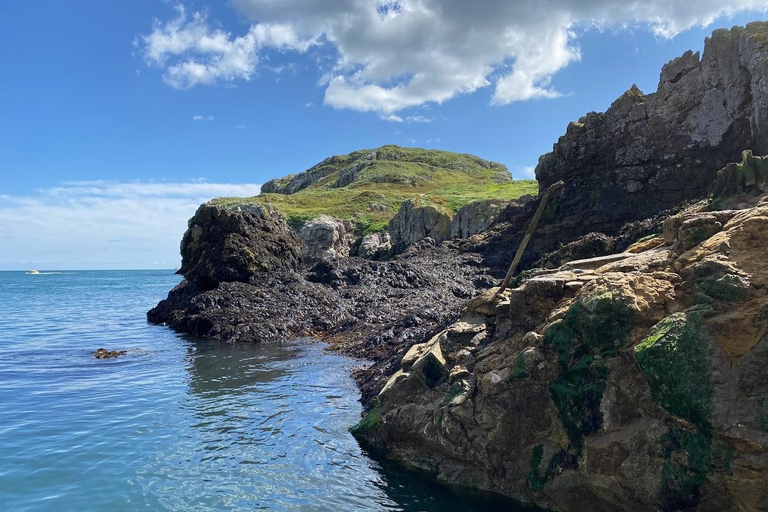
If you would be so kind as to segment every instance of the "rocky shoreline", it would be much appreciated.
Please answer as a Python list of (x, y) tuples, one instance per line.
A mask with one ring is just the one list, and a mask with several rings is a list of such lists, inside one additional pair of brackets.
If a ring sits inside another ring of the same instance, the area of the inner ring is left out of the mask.
[[(560, 179), (566, 187), (547, 207), (512, 290), (494, 293), (539, 201), (471, 203), (452, 216), (432, 205), (406, 201), (384, 234), (358, 236), (342, 219), (320, 218), (295, 231), (279, 213), (265, 206), (204, 204), (197, 211), (182, 242), (184, 280), (147, 317), (181, 332), (236, 342), (269, 341), (308, 336), (323, 338), (335, 349), (373, 362), (355, 373), (368, 412), (354, 433), (391, 456), (451, 482), (493, 491), (555, 510), (768, 510), (768, 201), (768, 160), (754, 155), (768, 154), (768, 22), (714, 32), (701, 56), (690, 52), (664, 66), (656, 93), (646, 95), (633, 86), (603, 114), (591, 113), (572, 124), (535, 169), (541, 191)], [(314, 172), (271, 184), (276, 190), (317, 178)]]

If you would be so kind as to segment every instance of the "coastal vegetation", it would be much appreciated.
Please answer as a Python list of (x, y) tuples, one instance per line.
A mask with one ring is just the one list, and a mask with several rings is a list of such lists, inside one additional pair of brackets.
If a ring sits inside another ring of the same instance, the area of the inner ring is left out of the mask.
[(361, 235), (383, 230), (405, 200), (411, 199), (423, 205), (433, 205), (441, 210), (455, 212), (469, 202), (490, 199), (513, 200), (527, 194), (537, 194), (538, 186), (536, 180), (514, 180), (505, 166), (470, 155), (437, 150), (391, 146), (384, 146), (374, 150), (360, 150), (347, 155), (333, 156), (302, 173), (271, 181), (259, 196), (247, 198), (217, 198), (213, 203), (225, 206), (256, 204), (271, 206), (284, 215), (292, 227), (297, 228), (306, 222), (325, 214), (336, 218), (354, 220)]

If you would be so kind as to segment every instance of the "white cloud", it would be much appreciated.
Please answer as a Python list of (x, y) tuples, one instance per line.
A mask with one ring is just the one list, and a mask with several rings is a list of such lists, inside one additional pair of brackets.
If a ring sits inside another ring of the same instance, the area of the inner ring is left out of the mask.
[(145, 60), (148, 64), (164, 68), (163, 80), (174, 88), (187, 89), (200, 84), (212, 84), (218, 81), (249, 80), (255, 72), (259, 59), (259, 51), (263, 46), (281, 50), (306, 51), (313, 42), (309, 40), (299, 40), (291, 25), (275, 23), (260, 23), (252, 26), (245, 35), (236, 37), (220, 28), (213, 29), (209, 24), (205, 12), (195, 12), (190, 16), (180, 3), (175, 18), (165, 23), (155, 20), (152, 33), (138, 37), (133, 43), (141, 49)]
[(408, 116), (407, 118), (406, 116), (406, 121), (412, 123), (430, 123), (434, 120), (433, 118), (429, 118), (422, 116)]
[(242, 124), (237, 124), (239, 125), (235, 125), (235, 128), (239, 130), (245, 130), (247, 128), (246, 125)]
[(153, 262), (167, 262), (167, 267), (177, 267), (180, 262), (178, 246), (187, 222), (201, 203), (218, 196), (253, 196), (260, 192), (260, 184), (224, 184), (199, 181), (174, 183), (92, 181), (67, 183), (23, 196), (0, 195), (0, 238), (3, 242), (3, 250), (0, 256), (0, 268), (18, 267), (18, 262), (45, 262), (45, 268), (142, 268), (153, 266)]
[(195, 121), (214, 121), (214, 116), (210, 115), (206, 116), (202, 115), (194, 115), (192, 119)]
[(707, 26), (717, 18), (743, 11), (768, 9), (768, 0), (639, 0), (628, 3), (622, 0), (541, 0), (535, 1), (457, 0), (230, 0), (230, 5), (254, 22), (244, 35), (238, 36), (210, 26), (204, 13), (188, 14), (181, 6), (176, 18), (166, 23), (155, 22), (152, 34), (136, 39), (147, 62), (165, 69), (164, 80), (174, 87), (185, 88), (200, 84), (253, 78), (261, 55), (268, 50), (305, 53), (312, 45), (329, 48), (334, 62), (329, 66), (320, 63), (325, 91), (324, 103), (332, 107), (375, 113), (390, 121), (404, 118), (395, 114), (409, 108), (444, 101), (488, 87), (493, 87), (491, 103), (497, 105), (540, 98), (554, 98), (562, 94), (551, 85), (553, 75), (581, 57), (576, 31), (610, 28), (639, 28), (667, 38), (696, 26)]
[(402, 117), (395, 114), (385, 114), (387, 115), (381, 114), (381, 119), (385, 121), (392, 122), (402, 123), (404, 120)]
[(310, 108), (314, 106), (314, 103), (313, 102), (309, 102), (305, 104), (305, 108)]

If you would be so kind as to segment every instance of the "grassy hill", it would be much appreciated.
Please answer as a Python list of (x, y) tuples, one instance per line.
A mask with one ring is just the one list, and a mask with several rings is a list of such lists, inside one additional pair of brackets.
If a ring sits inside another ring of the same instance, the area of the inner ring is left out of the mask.
[(331, 157), (301, 173), (270, 181), (263, 186), (261, 195), (250, 198), (218, 198), (214, 202), (225, 205), (246, 204), (255, 202), (273, 206), (287, 217), (291, 225), (295, 227), (322, 214), (356, 221), (359, 231), (364, 232), (383, 230), (405, 200), (412, 199), (453, 211), (471, 201), (489, 199), (514, 199), (526, 194), (537, 194), (537, 181), (513, 181), (510, 173), (504, 165), (484, 160), (472, 155), (425, 149), (384, 146), (378, 149), (357, 151), (350, 154)]

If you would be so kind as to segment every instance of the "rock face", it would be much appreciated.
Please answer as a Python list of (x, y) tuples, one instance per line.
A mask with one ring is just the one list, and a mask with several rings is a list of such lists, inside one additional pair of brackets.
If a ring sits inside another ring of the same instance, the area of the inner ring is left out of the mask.
[(768, 22), (755, 22), (743, 27), (716, 31), (706, 41), (703, 56), (689, 52), (663, 67), (657, 92), (646, 95), (634, 86), (612, 104), (605, 113), (591, 113), (571, 124), (550, 153), (541, 157), (536, 172), (541, 192), (560, 179), (566, 183), (559, 205), (560, 214), (578, 218), (580, 234), (597, 230), (609, 234), (628, 221), (646, 218), (680, 203), (706, 194), (718, 171), (730, 162), (738, 161), (743, 150), (752, 149), (757, 154), (768, 154)]
[(343, 221), (326, 215), (323, 215), (306, 223), (299, 231), (299, 236), (301, 240), (302, 256), (308, 262), (331, 259), (349, 256), (350, 247), (347, 238), (347, 230)]
[(469, 203), (460, 208), (453, 217), (450, 227), (450, 238), (466, 238), (484, 231), (496, 220), (502, 210), (508, 203), (508, 201), (498, 200), (489, 200), (487, 201), (478, 201)]
[(396, 252), (401, 252), (411, 245), (425, 238), (430, 237), (437, 243), (448, 240), (451, 234), (451, 218), (450, 213), (431, 205), (421, 205), (413, 200), (408, 200), (402, 204), (397, 214), (390, 220), (388, 230), (392, 238), (392, 242)]
[(190, 220), (188, 229), (184, 235), (181, 243), (182, 265), (179, 271), (188, 280), (203, 288), (213, 288), (218, 282), (237, 281), (247, 282), (249, 278), (261, 272), (284, 270), (296, 270), (301, 260), (301, 250), (300, 241), (277, 213), (260, 206), (234, 207), (227, 208), (206, 203), (201, 206)]
[(555, 510), (570, 511), (649, 510), (768, 510), (768, 287), (768, 200), (753, 209), (714, 213), (707, 222), (706, 236), (692, 245), (688, 238), (690, 221), (701, 222), (702, 212), (670, 220), (668, 244), (636, 254), (624, 254), (599, 261), (571, 262), (568, 270), (542, 271), (500, 297), (493, 289), (469, 302), (460, 321), (411, 348), (376, 397), (355, 435), (392, 455), (451, 482), (496, 491)]

